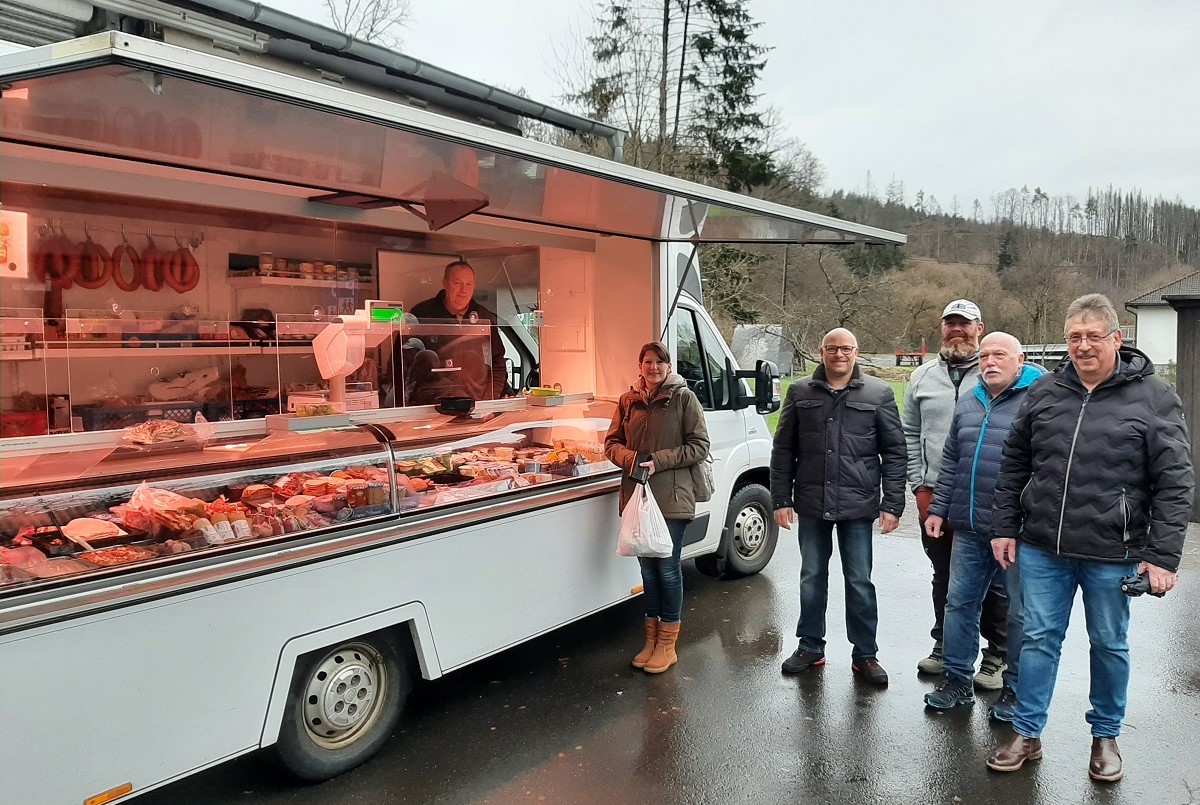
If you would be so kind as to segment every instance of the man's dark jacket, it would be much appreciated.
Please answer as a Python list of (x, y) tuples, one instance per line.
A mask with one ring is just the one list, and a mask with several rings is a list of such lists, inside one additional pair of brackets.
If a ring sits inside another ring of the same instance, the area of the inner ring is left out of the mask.
[[(507, 383), (507, 372), (505, 366), (505, 350), (499, 331), (499, 320), (495, 314), (472, 299), (464, 316), (460, 319), (447, 309), (445, 303), (445, 290), (433, 297), (417, 304), (410, 311), (419, 324), (433, 324), (450, 322), (469, 324), (470, 313), (476, 313), (478, 320), (491, 326), (490, 347), (490, 366), (480, 370), (490, 374), (476, 378), (463, 378), (455, 393), (464, 393), (477, 399), (498, 399), (504, 395)], [(444, 335), (419, 335), (426, 348), (436, 351), (443, 360), (457, 360), (460, 367), (464, 358), (470, 359), (479, 357), (460, 354), (468, 345), (468, 339)], [(472, 367), (469, 362), (464, 369), (469, 372)], [(473, 353), (474, 343), (470, 341), (470, 347)]]
[(1154, 374), (1153, 365), (1144, 353), (1132, 348), (1120, 349), (1118, 370), (1089, 394), (1071, 364), (1065, 361), (1055, 373), (1040, 378), (1030, 389), (1004, 446), (1002, 471), (995, 495), (993, 538), (1014, 538), (1064, 556), (1107, 561), (1145, 561), (1173, 572), (1178, 567), (1192, 503), (1194, 476), (1180, 398), (1168, 382)]
[(797, 515), (833, 521), (876, 518), (883, 511), (899, 516), (903, 512), (906, 470), (905, 442), (893, 391), (884, 381), (862, 374), (856, 364), (850, 382), (843, 390), (835, 392), (827, 382), (823, 365), (813, 375), (791, 384), (783, 405), (772, 450), (770, 478), (774, 508), (792, 507)]
[(929, 513), (946, 519), (958, 537), (965, 532), (973, 532), (986, 540), (991, 538), (993, 499), (1000, 472), (1004, 442), (1029, 388), (1044, 372), (1035, 364), (1024, 364), (1013, 382), (993, 399), (980, 377), (972, 390), (959, 399), (944, 447), (943, 456)]

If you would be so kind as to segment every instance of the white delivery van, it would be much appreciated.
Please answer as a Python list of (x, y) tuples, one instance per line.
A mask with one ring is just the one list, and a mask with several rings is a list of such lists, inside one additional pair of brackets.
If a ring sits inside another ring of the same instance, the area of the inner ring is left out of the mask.
[[(770, 365), (741, 373), (700, 300), (694, 256), (700, 243), (902, 243), (901, 236), (692, 184), (433, 114), (300, 68), (281, 69), (211, 48), (108, 32), (0, 56), (5, 264), (0, 271), (4, 438), (0, 438), (0, 717), (7, 735), (4, 800), (23, 803), (108, 802), (136, 795), (244, 753), (270, 747), (300, 778), (323, 780), (368, 759), (392, 733), (416, 676), (431, 679), (639, 594), (637, 563), (614, 556), (620, 472), (603, 457), (602, 442), (619, 396), (636, 376), (638, 345), (661, 335), (705, 408), (718, 489), (688, 532), (685, 553), (710, 575), (755, 574), (770, 559), (776, 538), (767, 486), (770, 436), (762, 415), (779, 404)], [(478, 319), (458, 333), (491, 344), (489, 328), (502, 329), (512, 391), (533, 384), (561, 389), (472, 401), (472, 411), (384, 404), (382, 383), (401, 390), (411, 381), (406, 345), (445, 334), (435, 324), (406, 322), (400, 311), (435, 293), (442, 265), (469, 259), (496, 320)], [(289, 402), (322, 393), (313, 337), (352, 320), (351, 311), (368, 310), (375, 345), (355, 354), (358, 391), (306, 418), (288, 413)]]

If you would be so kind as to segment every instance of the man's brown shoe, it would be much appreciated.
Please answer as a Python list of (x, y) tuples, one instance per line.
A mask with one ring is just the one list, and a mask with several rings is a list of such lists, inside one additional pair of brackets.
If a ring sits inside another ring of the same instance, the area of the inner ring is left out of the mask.
[(1022, 768), (1026, 761), (1039, 760), (1042, 756), (1042, 748), (1040, 738), (1027, 738), (1014, 732), (1010, 739), (996, 749), (987, 760), (987, 768), (1000, 772), (1015, 772)]
[(1105, 738), (1093, 737), (1089, 767), (1089, 777), (1094, 780), (1105, 782), (1114, 782), (1119, 780), (1123, 777), (1122, 760), (1115, 738)]

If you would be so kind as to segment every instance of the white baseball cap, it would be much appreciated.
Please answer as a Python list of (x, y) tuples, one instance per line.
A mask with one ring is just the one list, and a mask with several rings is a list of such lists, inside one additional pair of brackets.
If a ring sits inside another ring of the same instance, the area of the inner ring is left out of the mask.
[(942, 314), (942, 318), (944, 319), (950, 316), (960, 316), (966, 319), (977, 322), (982, 320), (980, 309), (975, 303), (965, 299), (959, 299), (951, 302), (946, 306)]

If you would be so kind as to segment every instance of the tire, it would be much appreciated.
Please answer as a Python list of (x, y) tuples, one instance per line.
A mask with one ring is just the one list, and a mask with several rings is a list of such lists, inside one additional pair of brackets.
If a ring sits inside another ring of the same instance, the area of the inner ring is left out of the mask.
[(778, 537), (778, 527), (773, 518), (773, 503), (769, 490), (761, 485), (752, 483), (739, 488), (732, 497), (729, 505), (722, 548), (725, 577), (741, 577), (756, 574), (766, 567), (773, 555)]
[(295, 669), (278, 741), (272, 748), (277, 761), (287, 772), (304, 781), (320, 782), (338, 775), (366, 761), (376, 753), (394, 732), (412, 684), (409, 662), (394, 637), (388, 632), (378, 632), (302, 656)]

